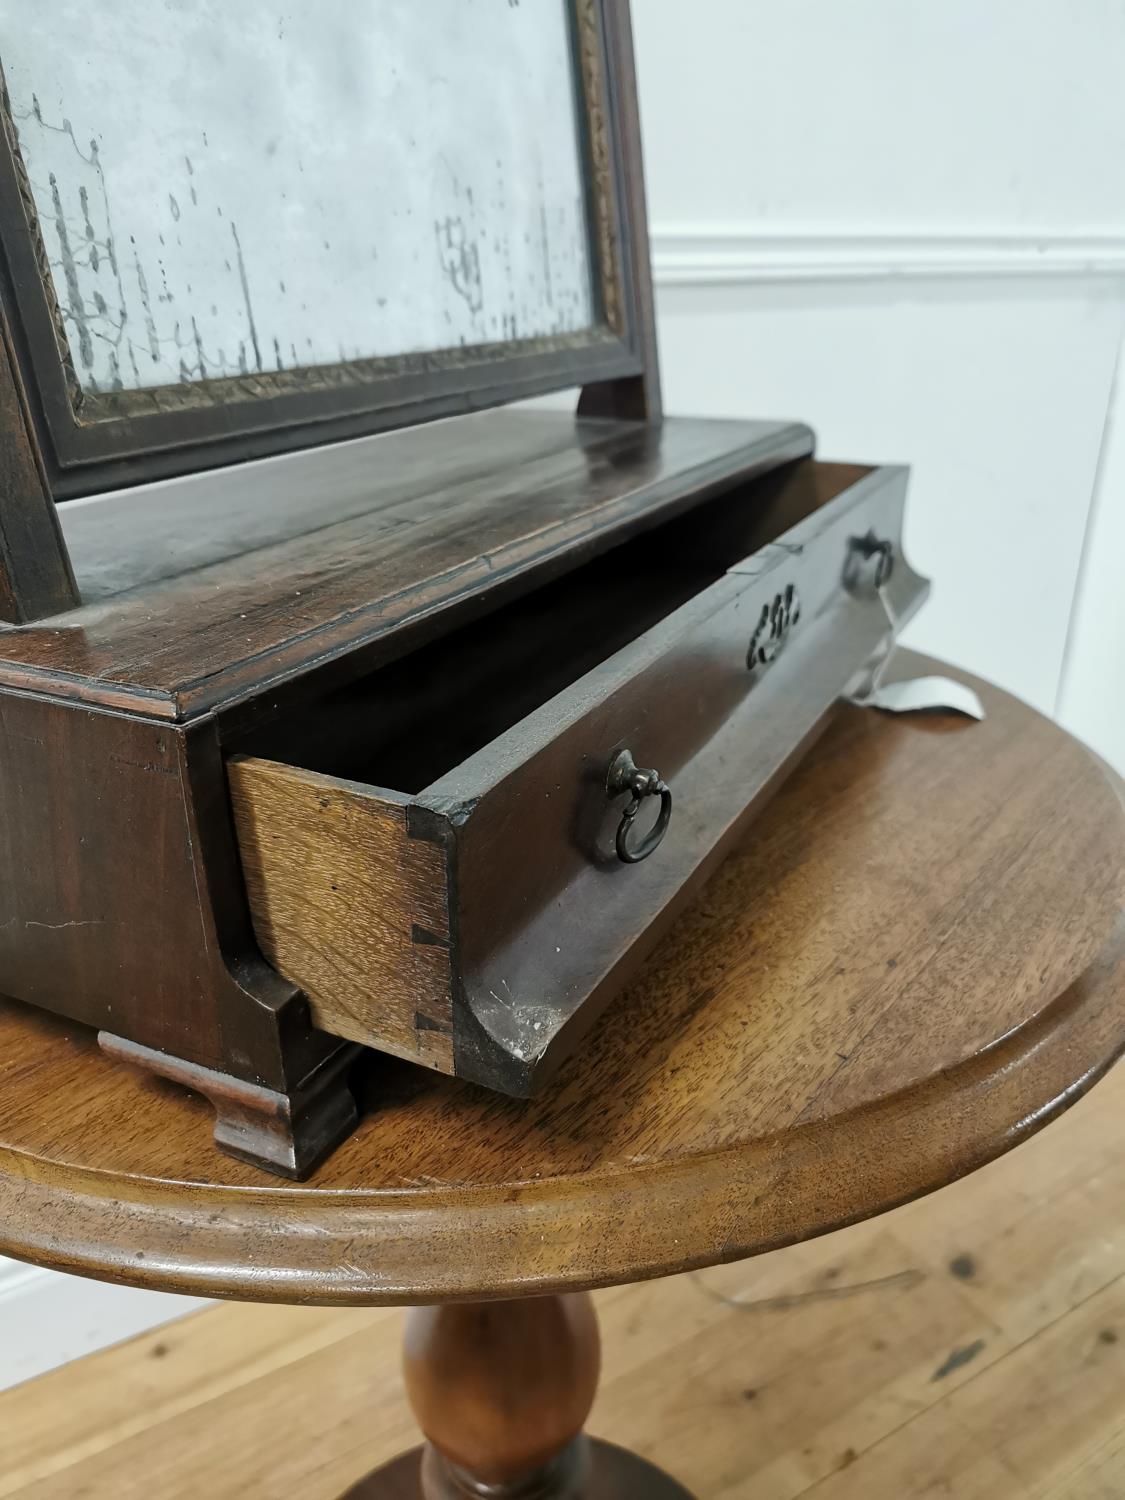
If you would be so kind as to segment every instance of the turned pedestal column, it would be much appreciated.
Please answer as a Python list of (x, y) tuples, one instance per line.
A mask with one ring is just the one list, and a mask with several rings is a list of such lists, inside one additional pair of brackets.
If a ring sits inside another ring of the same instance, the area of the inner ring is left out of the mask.
[(692, 1500), (687, 1491), (642, 1459), (608, 1443), (586, 1437), (582, 1430), (596, 1394), (600, 1357), (596, 1315), (588, 1293), (424, 1308), (411, 1311), (406, 1328), (404, 1370), (408, 1395), (428, 1444), (389, 1464), (350, 1490), (345, 1500), (481, 1500)]

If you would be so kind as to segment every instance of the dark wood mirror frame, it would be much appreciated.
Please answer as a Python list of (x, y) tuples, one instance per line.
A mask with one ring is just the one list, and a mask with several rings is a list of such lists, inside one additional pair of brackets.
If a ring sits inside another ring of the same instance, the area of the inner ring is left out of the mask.
[[(551, 43), (557, 65), (564, 15), (573, 19), (584, 68), (591, 255), (569, 233), (563, 265), (601, 279), (600, 304), (582, 288), (580, 321), (594, 328), (558, 346), (512, 344), (354, 369), (340, 385), (290, 391), (279, 381), (215, 380), (221, 407), (185, 385), (154, 396), (95, 395), (47, 411), (40, 363), (66, 378), (12, 158), (0, 172), (4, 315), (0, 351), (0, 618), (0, 766), (6, 859), (0, 865), (0, 989), (98, 1032), (107, 1051), (211, 1098), (219, 1146), (274, 1173), (302, 1177), (354, 1128), (358, 1112), (347, 1075), (362, 1048), (518, 1098), (544, 1089), (844, 697), (866, 681), (927, 590), (901, 554), (905, 470), (816, 461), (814, 435), (803, 422), (661, 416), (628, 0), (566, 0)], [(578, 385), (578, 414), (504, 403)], [(568, 125), (567, 199), (576, 231), (580, 193)], [(559, 70), (547, 119), (574, 114)], [(637, 769), (624, 786), (614, 772), (627, 749)], [(660, 822), (639, 804), (659, 792)], [(434, 307), (428, 282), (411, 307)]]
[[(0, 171), (0, 623), (0, 990), (97, 1032), (106, 1052), (208, 1097), (218, 1147), (272, 1173), (302, 1178), (356, 1128), (351, 1068), (365, 1050), (518, 1099), (545, 1089), (846, 695), (865, 680), (927, 591), (900, 551), (906, 470), (816, 461), (814, 435), (803, 422), (661, 416), (629, 0), (566, 0), (551, 41), (558, 92), (544, 118), (568, 117), (566, 201), (581, 236), (561, 21), (573, 19), (584, 96), (590, 254), (569, 231), (560, 264), (600, 282), (600, 300), (582, 291), (578, 336), (352, 367), (346, 380), (293, 390), (290, 376), (226, 379), (128, 396), (67, 377), (11, 149)], [(578, 386), (578, 411), (530, 409), (519, 397)], [(435, 307), (428, 283), (405, 281), (411, 308)], [(47, 400), (43, 360), (56, 378), (55, 407)], [(627, 749), (635, 772), (615, 776)]]
[(0, 288), (3, 347), (0, 368), (0, 618), (18, 624), (73, 608), (82, 603), (54, 507), (57, 501), (451, 416), (551, 391), (580, 386), (580, 414), (658, 421), (660, 405), (632, 40), (627, 0), (570, 0), (579, 85), (598, 322), (586, 333), (220, 379), (132, 392), (82, 393), (72, 365), (18, 148), (6, 92), (0, 102)]

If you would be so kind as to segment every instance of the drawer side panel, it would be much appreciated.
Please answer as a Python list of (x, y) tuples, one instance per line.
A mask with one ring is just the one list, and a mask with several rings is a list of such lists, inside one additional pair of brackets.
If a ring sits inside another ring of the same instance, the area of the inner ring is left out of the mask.
[(234, 814), (256, 936), (265, 958), (306, 993), (314, 1023), (332, 1034), (381, 1049), (449, 1074), (453, 1069), (448, 885), (443, 847), (409, 836), (406, 803), (347, 782), (259, 758), (232, 758), (228, 767)]

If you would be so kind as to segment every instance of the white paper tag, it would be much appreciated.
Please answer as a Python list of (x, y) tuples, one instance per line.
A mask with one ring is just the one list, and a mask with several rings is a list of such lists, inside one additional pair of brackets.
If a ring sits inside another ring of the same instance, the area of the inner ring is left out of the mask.
[(928, 676), (876, 685), (874, 691), (863, 697), (852, 699), (858, 704), (897, 713), (933, 710), (942, 710), (958, 712), (976, 720), (984, 720), (985, 712), (978, 695), (969, 687), (950, 678), (939, 676)]

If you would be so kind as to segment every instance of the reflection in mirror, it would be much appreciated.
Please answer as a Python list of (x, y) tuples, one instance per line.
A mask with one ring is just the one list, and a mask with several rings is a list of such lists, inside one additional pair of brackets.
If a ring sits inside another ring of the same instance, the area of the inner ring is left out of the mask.
[(75, 374), (84, 393), (196, 383), (208, 379), (579, 333), (597, 322), (569, 10), (566, 0), (316, 0), (263, 0), (231, 6), (216, 0), (37, 1), (33, 25), (22, 0), (0, 0), (0, 51), (18, 140)]

